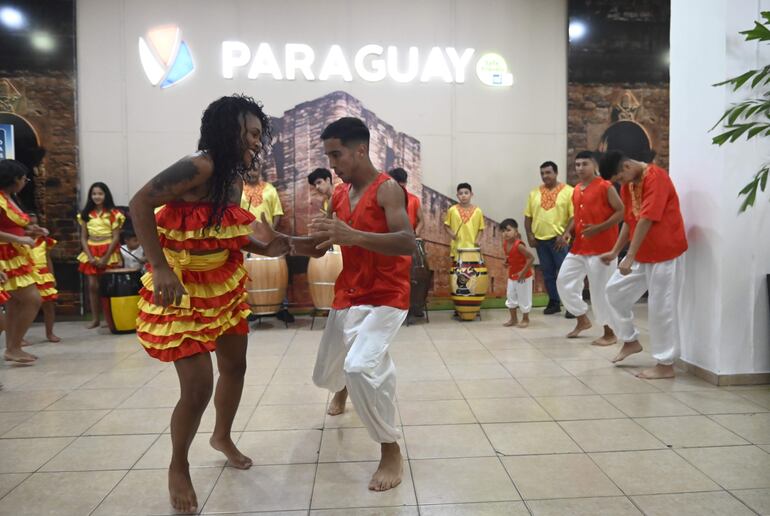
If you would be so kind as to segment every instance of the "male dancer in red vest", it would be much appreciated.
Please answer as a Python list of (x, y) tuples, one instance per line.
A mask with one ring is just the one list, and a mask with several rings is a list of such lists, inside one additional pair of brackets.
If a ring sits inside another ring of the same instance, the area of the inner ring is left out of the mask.
[(315, 219), (310, 225), (310, 239), (294, 238), (294, 252), (319, 256), (334, 244), (341, 245), (344, 268), (336, 280), (334, 301), (320, 345), (313, 377), (314, 384), (336, 393), (327, 412), (332, 416), (343, 413), (348, 395), (372, 438), (381, 444), (381, 461), (369, 484), (371, 490), (384, 491), (399, 485), (403, 472), (403, 460), (397, 440), (400, 436), (396, 421), (396, 370), (388, 351), (389, 346), (406, 317), (409, 306), (411, 256), (415, 248), (415, 236), (407, 214), (405, 190), (386, 174), (378, 172), (369, 159), (369, 131), (361, 119), (343, 118), (329, 125), (321, 135), (331, 167), (344, 183), (335, 189), (328, 216)]

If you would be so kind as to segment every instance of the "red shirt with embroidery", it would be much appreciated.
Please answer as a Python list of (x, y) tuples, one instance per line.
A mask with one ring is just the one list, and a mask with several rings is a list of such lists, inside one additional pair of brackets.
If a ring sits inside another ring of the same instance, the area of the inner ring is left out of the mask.
[(584, 190), (581, 184), (576, 185), (573, 190), (572, 200), (574, 215), (574, 231), (575, 237), (569, 252), (580, 255), (597, 255), (611, 251), (617, 239), (619, 231), (617, 224), (595, 235), (588, 237), (581, 235), (586, 224), (596, 225), (604, 222), (615, 212), (608, 200), (608, 190), (614, 186), (608, 181), (595, 177)]
[[(344, 309), (358, 305), (388, 306), (405, 310), (409, 308), (410, 300), (410, 278), (411, 256), (388, 256), (356, 246), (341, 246), (343, 261), (343, 268), (335, 283), (334, 309)], [(354, 210), (350, 209), (349, 184), (340, 185), (335, 190), (332, 197), (332, 213), (336, 213), (338, 218), (357, 230), (376, 233), (385, 233), (389, 231), (384, 209), (377, 203), (377, 191), (384, 182), (392, 179), (386, 174), (380, 173), (361, 196)]]
[[(519, 280), (519, 274), (527, 263), (527, 256), (522, 252), (521, 247), (525, 245), (519, 238), (513, 242), (509, 250), (507, 248), (506, 243), (503, 244), (503, 249), (507, 256), (508, 268), (508, 277), (512, 280)], [(524, 278), (532, 277), (533, 271), (531, 266)]]
[(636, 255), (636, 261), (642, 263), (656, 263), (671, 260), (679, 256), (687, 250), (688, 246), (677, 193), (667, 171), (651, 163), (644, 174), (642, 181), (638, 184), (629, 183), (622, 186), (621, 197), (625, 205), (624, 221), (629, 227), (629, 235), (632, 240), (639, 219), (644, 218), (650, 220), (652, 224)]
[(418, 221), (418, 213), (421, 206), (421, 202), (419, 198), (413, 194), (407, 191), (407, 200), (406, 211), (413, 229), (416, 229)]

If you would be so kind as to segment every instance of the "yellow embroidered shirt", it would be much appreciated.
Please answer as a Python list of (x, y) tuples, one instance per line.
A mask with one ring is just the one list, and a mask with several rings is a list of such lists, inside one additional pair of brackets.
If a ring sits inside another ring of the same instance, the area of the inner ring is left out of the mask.
[(530, 193), (524, 216), (532, 218), (532, 231), (537, 240), (548, 240), (563, 234), (570, 219), (573, 215), (573, 206), (572, 201), (573, 187), (564, 184), (554, 199), (543, 199), (541, 187), (533, 189)]
[(268, 223), (272, 224), (273, 218), (284, 214), (278, 192), (272, 184), (265, 182), (261, 182), (255, 185), (244, 184), (241, 202), (241, 208), (246, 209), (255, 216), (257, 221), (260, 221), (262, 213), (264, 213)]
[(476, 240), (479, 234), (484, 228), (484, 217), (481, 209), (477, 207), (467, 210), (457, 205), (453, 205), (447, 212), (444, 223), (451, 231), (457, 235), (452, 241), (450, 247), (450, 254), (452, 258), (456, 257), (458, 248), (471, 248), (476, 247)]

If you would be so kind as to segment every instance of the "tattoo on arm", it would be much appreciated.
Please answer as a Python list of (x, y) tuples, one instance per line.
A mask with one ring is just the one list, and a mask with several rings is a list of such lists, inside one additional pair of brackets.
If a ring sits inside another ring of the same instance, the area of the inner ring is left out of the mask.
[(165, 193), (168, 189), (181, 182), (191, 181), (199, 172), (195, 164), (190, 159), (182, 159), (172, 165), (152, 179), (150, 184), (155, 193)]

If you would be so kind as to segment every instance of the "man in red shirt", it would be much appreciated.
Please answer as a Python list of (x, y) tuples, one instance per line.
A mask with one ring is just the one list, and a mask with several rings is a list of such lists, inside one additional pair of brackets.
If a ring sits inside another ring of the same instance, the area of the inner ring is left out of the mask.
[(680, 343), (678, 312), (684, 275), (684, 253), (688, 247), (677, 193), (667, 171), (653, 164), (634, 160), (617, 151), (611, 151), (602, 158), (600, 167), (602, 178), (622, 182), (621, 197), (625, 206), (624, 225), (612, 250), (601, 257), (608, 264), (615, 261), (620, 251), (630, 241), (628, 252), (607, 284), (607, 294), (613, 317), (614, 327), (625, 344), (613, 362), (618, 362), (643, 349), (638, 339), (639, 333), (633, 323), (633, 305), (648, 290), (648, 317), (651, 353), (658, 365), (638, 373), (638, 377), (646, 379), (670, 378), (674, 376), (674, 362), (679, 355)]
[(404, 188), (407, 193), (407, 204), (406, 208), (409, 218), (416, 235), (420, 235), (423, 225), (423, 218), (421, 202), (420, 198), (410, 192), (406, 189), (408, 176), (407, 172), (402, 168), (395, 168), (387, 172), (398, 184)]
[(597, 176), (598, 165), (594, 153), (588, 150), (579, 152), (575, 159), (575, 167), (580, 182), (575, 186), (572, 195), (573, 213), (564, 234), (568, 239), (574, 231), (571, 248), (559, 271), (556, 283), (559, 295), (566, 309), (577, 317), (576, 326), (566, 337), (574, 338), (592, 326), (587, 314), (588, 306), (582, 297), (584, 279), (588, 275), (591, 304), (595, 319), (604, 329), (603, 336), (593, 341), (593, 345), (606, 346), (615, 344), (617, 339), (610, 325), (611, 319), (606, 294), (606, 286), (614, 270), (612, 266), (603, 262), (599, 257), (613, 248), (618, 236), (618, 225), (623, 217), (623, 204), (617, 192), (611, 183)]
[(348, 395), (372, 438), (381, 444), (381, 461), (369, 484), (370, 490), (383, 491), (398, 486), (403, 474), (403, 460), (397, 440), (400, 436), (396, 420), (396, 369), (387, 349), (406, 318), (409, 306), (411, 256), (415, 248), (415, 236), (406, 211), (407, 200), (404, 189), (387, 175), (377, 171), (369, 159), (369, 131), (360, 119), (343, 118), (327, 126), (321, 136), (331, 167), (344, 183), (334, 190), (328, 217), (320, 217), (310, 222), (310, 239), (293, 239), (295, 252), (318, 256), (334, 244), (342, 246), (343, 268), (335, 283), (335, 297), (320, 344), (313, 377), (314, 384), (336, 393), (327, 412), (333, 416), (343, 413)]

